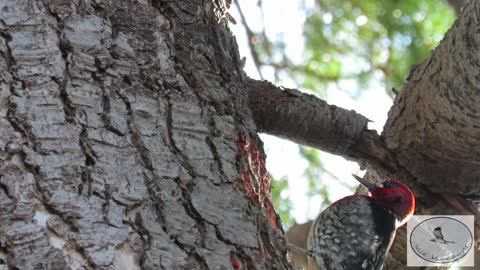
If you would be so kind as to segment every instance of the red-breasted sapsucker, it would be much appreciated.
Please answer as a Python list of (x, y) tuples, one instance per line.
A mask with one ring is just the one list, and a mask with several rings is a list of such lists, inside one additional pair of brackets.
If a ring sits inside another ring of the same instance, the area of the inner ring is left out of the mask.
[(395, 236), (396, 229), (407, 222), (413, 214), (415, 207), (415, 197), (409, 188), (397, 180), (390, 180), (377, 184), (373, 184), (359, 177), (355, 176), (357, 180), (369, 190), (368, 196), (362, 195), (355, 195), (346, 197), (334, 203), (321, 213), (312, 225), (309, 235), (307, 244), (310, 255), (308, 259), (308, 270), (320, 269), (325, 270), (376, 270), (381, 269), (386, 256)]

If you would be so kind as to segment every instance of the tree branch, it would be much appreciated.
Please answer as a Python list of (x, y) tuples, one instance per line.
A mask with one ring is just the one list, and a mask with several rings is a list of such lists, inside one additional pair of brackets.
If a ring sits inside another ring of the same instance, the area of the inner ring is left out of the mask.
[(312, 95), (302, 93), (295, 89), (281, 89), (266, 81), (248, 80), (246, 85), (248, 89), (250, 106), (258, 131), (288, 139), (297, 143), (313, 147), (356, 161), (363, 166), (367, 164), (377, 167), (384, 168), (388, 171), (393, 171), (398, 168), (392, 154), (388, 150), (378, 134), (374, 131), (367, 129), (368, 119), (352, 110), (348, 110), (328, 104)]
[(265, 81), (255, 81), (251, 80), (249, 83), (249, 93), (250, 107), (253, 111), (258, 130), (274, 135), (291, 139), (298, 143), (323, 149), (334, 154), (345, 155), (360, 136), (361, 132), (366, 128), (368, 120), (360, 114), (330, 105), (324, 101), (316, 98), (312, 95), (304, 94), (294, 89), (287, 89), (281, 90), (270, 83)]

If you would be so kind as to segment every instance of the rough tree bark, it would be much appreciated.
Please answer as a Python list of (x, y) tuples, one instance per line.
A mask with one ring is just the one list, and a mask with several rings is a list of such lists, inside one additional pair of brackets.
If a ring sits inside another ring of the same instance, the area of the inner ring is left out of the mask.
[(243, 269), (289, 268), (285, 251), (271, 239), (273, 230), (281, 226), (270, 200), (269, 179), (264, 167), (265, 156), (247, 105), (247, 97), (242, 88), (244, 77), (236, 43), (223, 20), (226, 8), (226, 1), (140, 1), (0, 0), (0, 262), (12, 269)]
[[(263, 131), (326, 150), (359, 162), (377, 177), (393, 176), (411, 185), (419, 199), (418, 213), (479, 213), (459, 195), (479, 192), (478, 175), (463, 175), (456, 195), (441, 189), (441, 185), (453, 183), (452, 173), (442, 178), (431, 178), (411, 164), (410, 155), (434, 168), (433, 158), (439, 160), (438, 166), (444, 166), (443, 149), (455, 159), (458, 172), (476, 174), (471, 162), (478, 160), (477, 151), (457, 153), (466, 149), (455, 144), (446, 146), (448, 132), (428, 124), (455, 111), (464, 119), (473, 118), (469, 128), (475, 129), (475, 113), (461, 109), (476, 104), (442, 96), (454, 97), (460, 92), (473, 100), (478, 89), (474, 63), (477, 48), (476, 19), (480, 12), (477, 3), (469, 5), (432, 58), (416, 70), (392, 109), (383, 137), (366, 129), (366, 119), (356, 113), (331, 106), (320, 100), (293, 90), (283, 92), (269, 83), (249, 80), (244, 74), (236, 43), (229, 30), (224, 16), (230, 0), (151, 1), (115, 0), (0, 0), (0, 218), (0, 262), (14, 269), (290, 269), (284, 248), (272, 232), (281, 225), (271, 203), (269, 179), (265, 169), (265, 156), (257, 132)], [(404, 264), (401, 245), (395, 245), (390, 270)], [(469, 147), (475, 146), (475, 135), (465, 127)], [(445, 83), (452, 74), (460, 79)], [(431, 149), (420, 146), (440, 142)], [(417, 96), (423, 106), (415, 106)], [(401, 135), (394, 131), (402, 126)], [(448, 45), (455, 38), (456, 46)], [(466, 119), (457, 123), (466, 125)]]

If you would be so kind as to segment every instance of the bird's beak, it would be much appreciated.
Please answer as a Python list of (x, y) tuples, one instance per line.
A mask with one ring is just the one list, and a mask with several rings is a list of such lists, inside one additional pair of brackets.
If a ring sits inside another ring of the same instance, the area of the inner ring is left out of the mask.
[(364, 179), (356, 175), (353, 175), (354, 178), (358, 181), (370, 191), (378, 187), (378, 186), (373, 183), (371, 183)]

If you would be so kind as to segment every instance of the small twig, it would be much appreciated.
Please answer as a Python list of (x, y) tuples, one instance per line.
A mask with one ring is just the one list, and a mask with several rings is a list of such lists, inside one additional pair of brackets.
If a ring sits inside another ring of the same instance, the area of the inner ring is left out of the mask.
[(262, 81), (263, 79), (264, 81), (263, 73), (262, 75), (261, 68), (261, 63), (258, 55), (254, 47), (253, 40), (255, 39), (255, 35), (251, 29), (248, 25), (248, 24), (238, 1), (235, 1), (235, 4), (240, 15), (242, 24), (244, 25), (247, 35), (250, 52), (252, 56), (255, 65), (258, 73)]
[(323, 165), (324, 164), (320, 165), (320, 169), (326, 174), (346, 188), (350, 190), (352, 190), (353, 187), (350, 186), (339, 178), (334, 174), (323, 166)]

